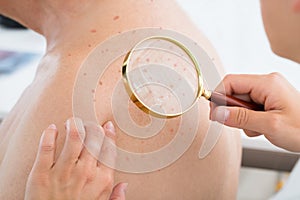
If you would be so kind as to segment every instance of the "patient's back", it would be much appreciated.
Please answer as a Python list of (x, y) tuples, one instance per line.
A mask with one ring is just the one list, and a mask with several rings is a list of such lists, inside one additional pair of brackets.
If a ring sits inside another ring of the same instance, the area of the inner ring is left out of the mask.
[[(98, 13), (96, 8), (86, 15), (98, 20), (91, 21), (88, 16), (70, 25), (67, 30), (47, 52), (40, 65), (35, 79), (23, 94), (19, 101), (1, 126), (0, 133), (0, 199), (22, 199), (24, 195), (25, 183), (34, 161), (40, 136), (43, 129), (52, 123), (57, 124), (59, 131), (57, 156), (60, 152), (64, 139), (64, 121), (72, 115), (72, 94), (76, 75), (81, 64), (93, 47), (110, 36), (125, 30), (141, 27), (161, 27), (176, 30), (184, 33), (196, 41), (206, 49), (212, 57), (217, 57), (207, 41), (183, 13), (176, 4), (169, 5), (170, 1), (160, 1), (156, 5), (139, 3), (132, 5), (112, 5)], [(229, 129), (224, 129), (215, 147), (208, 156), (199, 160), (198, 153), (209, 127), (209, 104), (203, 100), (199, 100), (199, 110), (202, 110), (198, 120), (201, 125), (191, 146), (177, 161), (163, 168), (147, 173), (138, 174), (121, 172), (116, 172), (116, 182), (123, 181), (129, 183), (127, 194), (127, 199), (134, 200), (149, 199), (153, 200), (178, 199), (192, 200), (197, 199), (235, 199), (237, 189), (240, 160), (240, 139), (237, 133)], [(147, 140), (138, 140), (128, 136), (117, 126), (117, 145), (129, 151), (144, 153), (160, 149), (174, 138), (179, 126), (180, 118), (167, 121), (165, 126), (158, 135)], [(99, 123), (103, 123), (108, 120), (115, 120), (111, 108), (111, 96), (116, 85), (121, 76), (120, 66), (113, 64), (103, 75), (96, 90), (91, 92), (95, 92), (96, 112)], [(133, 120), (142, 127), (150, 123), (148, 116), (131, 104), (128, 110)]]

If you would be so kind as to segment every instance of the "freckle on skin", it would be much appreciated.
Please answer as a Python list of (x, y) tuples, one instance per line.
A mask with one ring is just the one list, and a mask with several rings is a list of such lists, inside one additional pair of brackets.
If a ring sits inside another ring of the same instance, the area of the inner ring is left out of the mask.
[(86, 73), (82, 74), (85, 76), (88, 74)]
[(95, 29), (90, 30), (91, 33), (96, 33), (98, 31)]
[(90, 91), (93, 93), (95, 93), (95, 90), (93, 89)]
[(68, 56), (70, 57), (71, 55), (69, 52)]
[(100, 80), (99, 85), (101, 85), (102, 87), (103, 84)]
[(150, 59), (148, 58), (147, 57), (146, 62), (150, 62)]
[(112, 19), (115, 21), (119, 19), (121, 17), (117, 16), (116, 16)]
[(88, 47), (91, 47), (91, 44), (88, 44)]

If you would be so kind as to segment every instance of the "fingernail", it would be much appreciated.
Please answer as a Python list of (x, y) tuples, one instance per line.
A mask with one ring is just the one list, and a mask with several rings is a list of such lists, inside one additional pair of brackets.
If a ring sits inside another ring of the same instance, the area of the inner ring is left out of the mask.
[(85, 128), (83, 122), (80, 118), (74, 118), (74, 123), (76, 124), (74, 124), (77, 130), (80, 134), (80, 135), (84, 135), (85, 133)]
[(115, 134), (115, 129), (113, 123), (110, 121), (108, 121), (104, 126), (105, 129), (110, 131), (111, 133)]
[(217, 107), (215, 113), (215, 120), (219, 122), (223, 123), (227, 121), (230, 115), (230, 111), (224, 107)]
[(47, 128), (53, 130), (57, 130), (57, 128), (55, 124), (52, 124)]
[(68, 119), (66, 122), (65, 127), (66, 125), (66, 130), (67, 132), (70, 131), (70, 120), (72, 119)]
[(125, 194), (128, 186), (128, 183), (123, 183), (122, 186), (122, 190)]

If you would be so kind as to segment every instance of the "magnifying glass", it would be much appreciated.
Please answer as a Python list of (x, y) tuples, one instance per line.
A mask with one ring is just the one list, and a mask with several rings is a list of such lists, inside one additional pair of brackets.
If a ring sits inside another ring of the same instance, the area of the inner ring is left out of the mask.
[(125, 86), (128, 93), (132, 101), (143, 111), (159, 118), (172, 118), (177, 117), (189, 111), (196, 103), (198, 98), (202, 97), (219, 105), (234, 106), (242, 107), (253, 110), (263, 110), (263, 106), (251, 102), (247, 102), (232, 96), (225, 95), (217, 92), (206, 90), (205, 85), (198, 60), (186, 46), (180, 42), (170, 37), (160, 36), (153, 36), (144, 39), (135, 45), (127, 54), (123, 62), (122, 73)]

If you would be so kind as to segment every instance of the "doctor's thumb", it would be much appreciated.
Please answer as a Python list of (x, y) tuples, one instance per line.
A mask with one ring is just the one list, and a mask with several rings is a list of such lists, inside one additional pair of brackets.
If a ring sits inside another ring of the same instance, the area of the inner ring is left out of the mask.
[(268, 120), (267, 115), (266, 117), (266, 112), (261, 112), (250, 110), (244, 108), (238, 107), (231, 107), (219, 106), (214, 109), (214, 110), (211, 116), (212, 121), (216, 121), (223, 124), (227, 126), (253, 131), (263, 134), (267, 129), (265, 121)]

